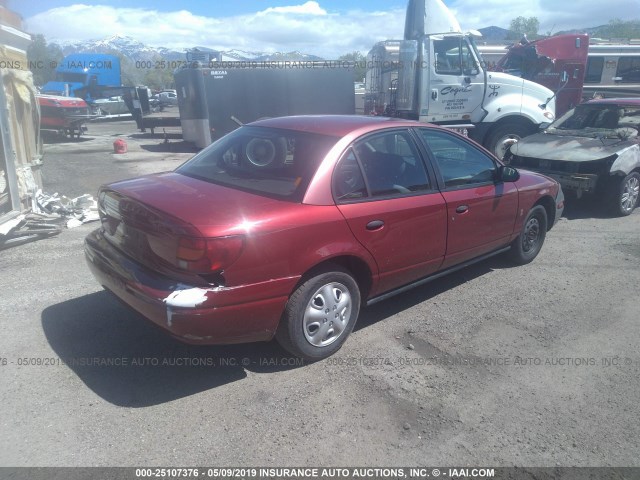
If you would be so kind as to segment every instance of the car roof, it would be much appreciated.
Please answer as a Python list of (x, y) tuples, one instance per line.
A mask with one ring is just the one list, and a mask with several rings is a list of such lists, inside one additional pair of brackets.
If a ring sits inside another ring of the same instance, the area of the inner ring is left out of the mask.
[(374, 116), (354, 115), (300, 115), (265, 119), (253, 122), (247, 125), (266, 127), (287, 129), (340, 137), (344, 136), (354, 131), (363, 129), (368, 130), (375, 130), (379, 128), (389, 127), (418, 126), (425, 126), (424, 123), (394, 118)]
[(626, 105), (635, 105), (640, 106), (640, 97), (630, 97), (628, 98), (611, 98), (597, 99), (591, 100), (585, 103), (592, 104), (603, 104)]

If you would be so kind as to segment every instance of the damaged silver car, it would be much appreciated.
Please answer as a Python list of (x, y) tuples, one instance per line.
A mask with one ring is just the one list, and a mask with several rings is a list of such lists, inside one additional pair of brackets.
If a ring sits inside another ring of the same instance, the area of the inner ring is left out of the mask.
[(544, 131), (525, 138), (511, 146), (504, 159), (510, 165), (542, 173), (557, 180), (565, 193), (573, 193), (579, 198), (584, 194), (595, 195), (608, 205), (613, 214), (623, 216), (631, 214), (637, 205), (640, 191), (640, 98), (593, 100), (577, 106), (558, 119)]

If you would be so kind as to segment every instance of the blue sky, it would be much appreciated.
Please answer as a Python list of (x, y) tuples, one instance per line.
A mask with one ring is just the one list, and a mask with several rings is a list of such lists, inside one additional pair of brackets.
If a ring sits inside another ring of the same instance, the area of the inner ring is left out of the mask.
[[(10, 8), (19, 12), (26, 18), (56, 7), (67, 6), (74, 3), (95, 4), (106, 4), (116, 7), (137, 7), (158, 10), (162, 12), (169, 12), (182, 9), (187, 10), (197, 15), (208, 16), (231, 16), (256, 12), (271, 7), (286, 6), (305, 2), (298, 2), (287, 0), (251, 0), (219, 1), (215, 2), (198, 0), (118, 0), (94, 1), (80, 0), (76, 2), (61, 0), (9, 0)], [(405, 8), (407, 2), (403, 0), (330, 0), (321, 2), (322, 7), (331, 11), (344, 11), (359, 8), (365, 8), (369, 10), (382, 10), (395, 7)]]
[[(22, 15), (28, 32), (44, 34), (49, 41), (68, 43), (104, 38), (118, 34), (131, 37), (153, 47), (163, 46), (177, 50), (199, 46), (223, 50), (234, 49), (265, 52), (287, 52), (297, 50), (331, 59), (354, 50), (366, 53), (376, 41), (403, 37), (406, 0), (238, 0), (234, 1), (152, 0), (9, 0), (9, 7)], [(510, 20), (518, 16), (536, 16), (540, 21), (540, 33), (601, 25), (613, 18), (627, 19), (640, 17), (640, 0), (582, 0), (575, 2), (552, 0), (444, 0), (457, 18), (463, 29), (477, 29), (494, 25), (508, 29)]]

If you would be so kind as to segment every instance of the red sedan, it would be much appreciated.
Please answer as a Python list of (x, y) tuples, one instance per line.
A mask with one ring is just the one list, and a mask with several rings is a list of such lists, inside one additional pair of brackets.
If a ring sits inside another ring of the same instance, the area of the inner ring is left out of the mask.
[(213, 344), (276, 340), (291, 353), (309, 360), (320, 360), (336, 352), (352, 330), (361, 308), (504, 251), (518, 264), (529, 263), (540, 252), (546, 233), (562, 215), (563, 195), (557, 182), (542, 175), (506, 167), (484, 149), (452, 131), (415, 122), (386, 118), (347, 116), (302, 116), (267, 119), (240, 127), (201, 152), (173, 172), (145, 176), (108, 185), (99, 190), (99, 204), (102, 226), (86, 238), (85, 249), (89, 266), (100, 283), (141, 314), (176, 337), (190, 343)]

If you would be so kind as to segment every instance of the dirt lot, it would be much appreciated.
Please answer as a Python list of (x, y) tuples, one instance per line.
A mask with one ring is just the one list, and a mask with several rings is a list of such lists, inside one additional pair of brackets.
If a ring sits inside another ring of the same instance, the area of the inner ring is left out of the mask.
[[(569, 205), (562, 220), (549, 234), (541, 255), (529, 266), (514, 268), (498, 257), (365, 310), (355, 331), (337, 356), (315, 364), (302, 366), (274, 343), (215, 347), (188, 347), (168, 338), (102, 290), (89, 273), (83, 257), (83, 239), (96, 223), (65, 231), (60, 236), (0, 252), (0, 403), (0, 465), (27, 466), (243, 465), (248, 466), (414, 466), (418, 465), (533, 466), (640, 466), (638, 402), (640, 371), (640, 294), (640, 210), (627, 218), (608, 218), (594, 201)], [(87, 138), (72, 143), (46, 139), (45, 190), (73, 196), (95, 192), (101, 183), (151, 172), (172, 169), (190, 156), (192, 151), (173, 135), (168, 142), (135, 133), (133, 121), (91, 125)], [(126, 138), (130, 152), (120, 156), (111, 153), (114, 139)], [(105, 358), (116, 366), (99, 365)]]

